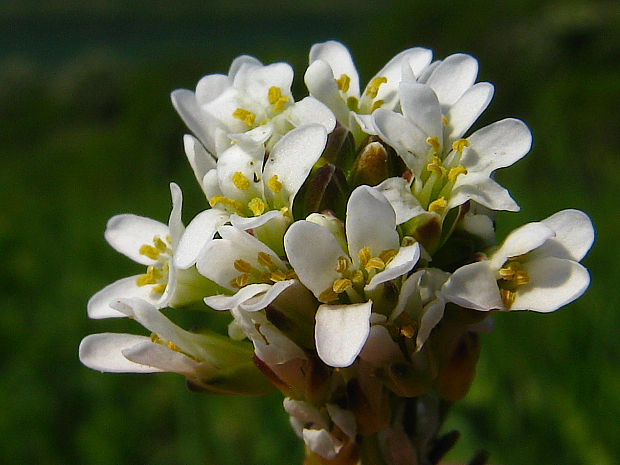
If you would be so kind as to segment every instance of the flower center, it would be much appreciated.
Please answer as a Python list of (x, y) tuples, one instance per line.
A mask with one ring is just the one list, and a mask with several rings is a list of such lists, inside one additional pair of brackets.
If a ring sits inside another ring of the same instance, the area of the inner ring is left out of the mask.
[(500, 294), (504, 305), (508, 310), (515, 301), (518, 287), (529, 282), (529, 276), (527, 272), (522, 269), (522, 263), (518, 261), (518, 257), (511, 257), (498, 272), (499, 276), (498, 285), (500, 289)]
[(258, 265), (254, 265), (242, 259), (238, 259), (234, 261), (234, 268), (241, 273), (229, 283), (232, 288), (240, 289), (250, 284), (255, 284), (259, 283), (266, 284), (272, 284), (277, 282), (297, 278), (293, 269), (285, 270), (280, 269), (269, 254), (262, 252), (258, 252), (256, 261)]
[(163, 241), (158, 235), (154, 236), (152, 244), (145, 244), (140, 247), (139, 253), (152, 259), (156, 262), (148, 266), (146, 273), (137, 277), (136, 282), (137, 286), (154, 285), (151, 291), (161, 294), (165, 291), (168, 282), (169, 268), (169, 261), (172, 256), (171, 239), (168, 235)]

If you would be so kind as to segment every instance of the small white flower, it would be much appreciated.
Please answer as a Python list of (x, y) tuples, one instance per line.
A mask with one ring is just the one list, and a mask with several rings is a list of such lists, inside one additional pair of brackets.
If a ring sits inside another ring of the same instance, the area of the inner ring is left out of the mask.
[(318, 309), (316, 315), (315, 340), (319, 357), (330, 366), (342, 367), (351, 365), (364, 345), (369, 333), (372, 302), (369, 298), (379, 285), (402, 276), (414, 267), (420, 255), (419, 244), (400, 246), (398, 233), (396, 229), (396, 216), (389, 203), (381, 193), (368, 186), (360, 186), (353, 191), (347, 206), (346, 227), (347, 250), (343, 250), (341, 242), (329, 229), (309, 221), (298, 221), (291, 225), (284, 238), (287, 256), (300, 281), (323, 303)]
[(428, 210), (443, 213), (471, 199), (488, 208), (495, 210), (517, 211), (519, 207), (507, 191), (493, 180), (492, 174), (497, 169), (512, 165), (526, 154), (531, 146), (531, 134), (525, 123), (515, 119), (505, 119), (480, 129), (464, 140), (460, 138), (479, 115), (486, 104), (481, 105), (490, 88), (473, 86), (460, 99), (468, 99), (471, 92), (479, 104), (471, 106), (464, 106), (457, 123), (453, 117), (453, 126), (446, 126), (441, 104), (433, 88), (426, 84), (404, 82), (399, 86), (402, 114), (380, 109), (373, 114), (374, 123), (381, 137), (393, 147), (409, 167), (414, 176), (412, 190), (422, 207)]
[(590, 280), (588, 272), (579, 262), (590, 248), (594, 240), (594, 231), (591, 221), (583, 212), (576, 210), (563, 210), (540, 222), (526, 224), (510, 233), (501, 246), (486, 259), (457, 269), (444, 286), (442, 293), (446, 299), (464, 307), (484, 311), (496, 309), (503, 310), (531, 310), (539, 312), (552, 312), (580, 297), (588, 287)]
[(305, 74), (304, 79), (311, 95), (321, 101), (333, 111), (339, 123), (351, 130), (359, 140), (359, 131), (375, 134), (369, 118), (365, 117), (378, 108), (394, 109), (398, 107), (398, 85), (404, 75), (413, 79), (421, 74), (432, 58), (432, 51), (419, 47), (408, 49), (396, 55), (370, 80), (364, 91), (360, 94), (359, 76), (349, 51), (343, 44), (335, 41), (329, 41), (312, 45), (309, 58), (310, 64)]
[(293, 69), (287, 63), (276, 63), (264, 66), (258, 59), (248, 56), (240, 56), (232, 62), (228, 75), (214, 74), (203, 77), (198, 83), (195, 92), (184, 89), (175, 90), (171, 95), (173, 105), (183, 120), (208, 152), (217, 158), (222, 152), (230, 147), (232, 142), (266, 144), (270, 148), (282, 136), (295, 127), (313, 123), (321, 124), (330, 133), (335, 125), (335, 118), (329, 109), (312, 97), (307, 97), (299, 102), (295, 102), (290, 90), (293, 78)]
[(140, 298), (160, 308), (168, 306), (180, 306), (195, 302), (200, 302), (204, 293), (215, 286), (198, 274), (195, 269), (181, 270), (174, 266), (173, 257), (184, 229), (181, 219), (182, 195), (180, 188), (172, 182), (170, 186), (173, 206), (168, 225), (164, 224), (152, 219), (131, 214), (123, 214), (112, 217), (108, 222), (104, 237), (113, 248), (140, 264), (148, 266), (146, 273), (121, 279), (109, 285), (91, 297), (86, 307), (89, 317), (94, 319), (125, 316), (112, 308), (108, 304), (120, 298)]

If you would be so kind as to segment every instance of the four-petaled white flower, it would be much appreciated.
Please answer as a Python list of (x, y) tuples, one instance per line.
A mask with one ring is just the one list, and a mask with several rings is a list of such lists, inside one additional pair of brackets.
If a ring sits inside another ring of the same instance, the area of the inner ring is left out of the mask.
[(375, 134), (368, 115), (372, 114), (377, 108), (397, 109), (399, 101), (397, 90), (399, 82), (404, 78), (414, 79), (420, 75), (431, 61), (433, 53), (428, 49), (417, 47), (405, 50), (394, 57), (371, 79), (362, 93), (360, 94), (359, 76), (349, 51), (343, 44), (335, 41), (329, 41), (312, 45), (309, 58), (310, 64), (305, 74), (304, 79), (311, 95), (321, 101), (331, 109), (339, 123), (353, 132), (358, 139), (360, 130), (368, 134)]
[(195, 92), (185, 89), (175, 90), (171, 95), (173, 105), (190, 130), (194, 133), (206, 150), (216, 158), (234, 142), (243, 143), (266, 143), (269, 148), (291, 129), (307, 124), (318, 123), (325, 127), (327, 132), (331, 132), (335, 125), (335, 119), (331, 111), (312, 96), (295, 103), (290, 90), (293, 78), (293, 69), (286, 63), (276, 63), (264, 66), (257, 58), (243, 55), (235, 59), (231, 65), (228, 75), (214, 74), (204, 76), (198, 83)]
[(588, 287), (590, 280), (588, 271), (578, 262), (586, 255), (594, 240), (594, 231), (591, 221), (583, 212), (576, 210), (563, 210), (540, 222), (526, 224), (510, 233), (501, 246), (486, 259), (458, 268), (443, 287), (442, 294), (447, 300), (463, 307), (484, 311), (493, 310), (531, 310), (539, 312), (552, 312), (580, 297)]
[(215, 291), (217, 287), (196, 272), (195, 268), (180, 270), (174, 264), (173, 257), (184, 230), (181, 218), (182, 196), (180, 188), (172, 182), (170, 186), (173, 206), (168, 225), (152, 219), (131, 214), (123, 214), (112, 217), (108, 222), (104, 237), (113, 248), (140, 264), (148, 266), (146, 273), (121, 279), (109, 285), (91, 297), (87, 306), (88, 317), (96, 319), (115, 317), (124, 317), (122, 313), (111, 308), (110, 303), (120, 298), (141, 298), (159, 308), (181, 306), (201, 301), (205, 292)]
[(315, 340), (319, 357), (329, 366), (342, 367), (351, 365), (361, 350), (368, 336), (372, 306), (371, 294), (382, 284), (400, 277), (412, 269), (418, 260), (421, 251), (418, 242), (401, 246), (396, 228), (396, 216), (389, 203), (379, 191), (368, 186), (360, 186), (353, 191), (347, 205), (346, 222), (346, 234), (347, 250), (343, 249), (339, 240), (329, 229), (307, 220), (298, 221), (290, 226), (284, 238), (285, 248), (288, 259), (300, 281), (323, 303), (316, 312)]

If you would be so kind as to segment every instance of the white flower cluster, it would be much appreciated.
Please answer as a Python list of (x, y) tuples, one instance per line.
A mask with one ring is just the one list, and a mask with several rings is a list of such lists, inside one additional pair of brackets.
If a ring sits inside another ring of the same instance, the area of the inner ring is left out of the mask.
[[(398, 54), (360, 91), (359, 77), (348, 50), (336, 41), (313, 45), (304, 79), (310, 95), (296, 102), (291, 92), (293, 71), (287, 63), (264, 64), (250, 56), (235, 58), (227, 75), (203, 76), (194, 90), (174, 90), (171, 102), (193, 134), (184, 137), (184, 149), (209, 206), (184, 227), (181, 220), (181, 188), (171, 183), (172, 210), (168, 224), (126, 213), (110, 219), (104, 236), (115, 249), (148, 268), (144, 274), (121, 279), (95, 294), (87, 304), (90, 318), (131, 317), (150, 331), (151, 337), (108, 333), (87, 336), (80, 345), (80, 361), (94, 369), (113, 372), (174, 372), (184, 375), (192, 387), (208, 392), (257, 394), (274, 385), (286, 395), (284, 406), (296, 431), (319, 461), (359, 457), (359, 438), (382, 431), (382, 440), (418, 454), (428, 453), (424, 442), (394, 426), (400, 413), (393, 399), (414, 397), (427, 404), (429, 392), (450, 401), (462, 397), (469, 388), (477, 355), (477, 332), (489, 327), (487, 317), (491, 312), (515, 310), (553, 311), (581, 296), (589, 285), (589, 273), (579, 262), (593, 244), (594, 230), (586, 214), (568, 209), (517, 229), (495, 246), (494, 211), (520, 209), (509, 193), (492, 178), (495, 170), (512, 165), (528, 152), (533, 138), (524, 122), (509, 117), (469, 134), (470, 128), (492, 100), (493, 85), (477, 81), (478, 60), (462, 53), (433, 62), (431, 50), (413, 47)], [(227, 311), (232, 315), (228, 335), (180, 329), (161, 313), (166, 307)], [(385, 462), (391, 453), (383, 448)]]

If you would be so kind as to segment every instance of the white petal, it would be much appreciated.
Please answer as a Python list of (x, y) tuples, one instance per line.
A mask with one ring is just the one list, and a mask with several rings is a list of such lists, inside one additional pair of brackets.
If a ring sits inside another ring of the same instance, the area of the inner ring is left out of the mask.
[(466, 174), (459, 175), (451, 193), (448, 203), (448, 209), (461, 205), (469, 200), (473, 200), (478, 203), (490, 209), (500, 211), (519, 211), (520, 207), (510, 195), (509, 191), (497, 183), (486, 173), (471, 172)]
[(478, 62), (474, 57), (464, 54), (453, 54), (444, 59), (434, 70), (428, 79), (426, 83), (432, 87), (437, 95), (440, 103), (443, 105), (449, 105), (453, 104), (463, 95), (466, 90), (474, 84), (478, 71)]
[(284, 244), (287, 256), (300, 281), (317, 297), (327, 289), (332, 287), (334, 281), (342, 276), (336, 270), (338, 263), (338, 258), (345, 254), (333, 234), (326, 228), (311, 222), (302, 220), (291, 225), (284, 236)]
[(87, 305), (87, 311), (89, 318), (96, 319), (126, 317), (123, 313), (117, 311), (111, 308), (109, 304), (121, 298), (141, 298), (155, 305), (159, 298), (159, 294), (152, 294), (152, 285), (139, 286), (136, 284), (137, 280), (141, 275), (137, 275), (121, 279), (107, 286), (99, 291), (90, 298)]
[(444, 314), (445, 302), (442, 297), (433, 300), (424, 307), (419, 329), (416, 338), (416, 350), (420, 350), (428, 338), (432, 330), (439, 322)]
[(449, 122), (448, 130), (448, 144), (464, 135), (466, 132), (488, 106), (493, 96), (494, 88), (492, 84), (485, 82), (475, 84), (470, 88), (451, 106), (446, 115)]
[(393, 341), (386, 327), (382, 325), (373, 325), (370, 329), (369, 335), (361, 353), (359, 354), (360, 358), (369, 363), (376, 365), (396, 361), (402, 357), (402, 353), (397, 343)]
[(318, 355), (327, 365), (334, 367), (344, 367), (349, 366), (353, 363), (365, 344), (370, 330), (370, 318), (372, 301), (360, 304), (342, 305), (321, 305), (317, 310), (316, 316), (315, 339)]
[(571, 260), (552, 257), (547, 257), (525, 263), (524, 268), (529, 277), (529, 283), (518, 287), (515, 300), (510, 310), (530, 310), (540, 312), (552, 312), (580, 297), (589, 286), (590, 278), (588, 271), (580, 264)]
[(293, 70), (289, 64), (285, 63), (274, 63), (266, 66), (251, 64), (244, 64), (240, 66), (234, 78), (234, 85), (237, 89), (241, 89), (253, 100), (267, 106), (269, 105), (268, 95), (270, 87), (275, 87), (279, 88), (283, 96), (291, 98), (290, 89), (293, 79)]
[(172, 350), (160, 344), (156, 344), (148, 340), (122, 350), (122, 355), (127, 359), (138, 364), (148, 367), (152, 367), (158, 371), (172, 372), (180, 374), (190, 378), (196, 376), (201, 367), (201, 363), (195, 361), (183, 354)]
[(319, 428), (324, 429), (329, 427), (328, 421), (315, 406), (308, 402), (293, 399), (289, 398), (285, 398), (283, 402), (283, 407), (287, 414), (299, 420), (304, 424), (307, 425), (306, 428)]
[(369, 247), (371, 256), (378, 256), (382, 251), (399, 248), (399, 237), (396, 228), (396, 216), (389, 202), (378, 190), (368, 186), (359, 186), (352, 193), (348, 201), (345, 226), (349, 253), (356, 267), (359, 263), (358, 252), (364, 247)]
[(244, 287), (231, 296), (223, 295), (218, 295), (205, 297), (204, 302), (210, 307), (216, 310), (229, 310), (240, 305), (242, 303), (258, 294), (268, 291), (273, 286), (266, 284), (251, 284)]
[(286, 111), (287, 118), (293, 126), (298, 127), (309, 124), (319, 124), (323, 126), (328, 133), (332, 132), (336, 124), (336, 118), (330, 109), (323, 103), (316, 98), (308, 96), (292, 105)]
[(212, 75), (207, 75), (201, 78), (197, 84), (195, 93), (196, 99), (199, 105), (207, 104), (219, 96), (224, 91), (231, 86), (231, 82), (227, 76), (222, 74), (210, 74)]
[(394, 321), (406, 308), (413, 313), (415, 313), (423, 307), (419, 293), (419, 283), (425, 272), (424, 270), (419, 270), (410, 275), (404, 282), (401, 287), (397, 304), (394, 308), (389, 318), (390, 321)]
[(477, 131), (468, 138), (469, 146), (464, 149), (461, 162), (469, 171), (488, 173), (500, 168), (510, 166), (527, 154), (531, 147), (532, 141), (532, 136), (527, 126), (520, 120), (508, 118), (489, 125)]
[(327, 106), (331, 110), (338, 121), (342, 124), (347, 125), (350, 111), (342, 98), (335, 81), (332, 70), (326, 62), (319, 60), (311, 63), (306, 72), (304, 78), (305, 83), (312, 97), (316, 98)]
[(408, 66), (414, 74), (414, 77), (419, 76), (427, 67), (430, 63), (432, 59), (432, 51), (428, 49), (420, 47), (414, 47), (416, 48), (409, 49), (407, 54), (406, 61)]
[(271, 210), (256, 217), (243, 217), (236, 215), (231, 215), (230, 218), (231, 225), (240, 230), (246, 231), (257, 228), (264, 225), (270, 221), (276, 218), (281, 218), (284, 214), (279, 210)]
[(251, 151), (256, 151), (257, 148), (261, 148), (273, 133), (273, 125), (268, 123), (245, 132), (236, 134), (228, 134), (228, 137), (234, 142)]
[(256, 58), (252, 56), (248, 55), (242, 55), (235, 58), (231, 64), (228, 74), (231, 82), (243, 66), (251, 66), (258, 67), (262, 66), (262, 62)]
[(420, 174), (426, 160), (426, 153), (429, 147), (426, 141), (427, 137), (422, 130), (415, 125), (400, 114), (380, 108), (373, 112), (373, 120), (374, 126), (381, 138), (387, 142), (394, 148), (405, 163), (416, 175)]
[(148, 337), (126, 334), (106, 333), (89, 335), (82, 340), (79, 347), (79, 357), (81, 362), (88, 367), (92, 369), (104, 372), (123, 373), (149, 373), (162, 371), (161, 369), (132, 362), (123, 356), (122, 350), (150, 340)]
[(181, 219), (182, 209), (182, 193), (180, 188), (176, 183), (170, 183), (170, 188), (172, 200), (172, 209), (170, 214), (168, 226), (173, 250), (175, 250), (182, 235), (185, 229)]
[(229, 214), (224, 211), (217, 209), (209, 209), (200, 213), (190, 222), (180, 240), (174, 254), (174, 262), (175, 266), (181, 269), (186, 269), (194, 265), (205, 248), (208, 243), (212, 240), (218, 228), (229, 220)]
[(407, 119), (413, 123), (424, 132), (427, 137), (437, 137), (440, 142), (443, 142), (443, 126), (441, 114), (441, 108), (436, 95), (432, 88), (426, 85), (413, 82), (402, 82), (399, 87), (400, 102), (403, 114)]
[(514, 257), (525, 254), (539, 247), (554, 236), (554, 231), (541, 222), (533, 222), (522, 226), (514, 230), (509, 234), (501, 245), (499, 249), (492, 254), (490, 262), (491, 266), (497, 270), (502, 266), (509, 257)]
[(202, 181), (206, 173), (210, 170), (216, 168), (216, 162), (214, 156), (210, 154), (196, 138), (186, 133), (183, 138), (185, 152), (189, 162), (199, 183), (202, 184)]
[[(263, 198), (262, 167), (262, 154), (259, 156), (246, 150), (247, 146), (243, 147), (237, 144), (224, 151), (219, 157), (217, 165), (217, 174), (220, 188), (224, 196), (245, 204), (254, 197)], [(233, 177), (239, 173), (250, 183), (247, 189), (240, 189), (233, 183)]]
[(372, 290), (382, 283), (389, 281), (405, 274), (413, 268), (419, 259), (420, 255), (420, 247), (419, 243), (412, 244), (414, 245), (399, 248), (397, 255), (390, 261), (384, 270), (376, 274), (365, 288), (368, 291)]
[(466, 265), (456, 270), (442, 288), (441, 292), (445, 299), (463, 307), (481, 311), (486, 311), (494, 309), (504, 309), (496, 279), (495, 270), (492, 269), (488, 261), (483, 261)]
[(288, 194), (288, 207), (292, 205), (294, 197), (306, 179), (316, 161), (320, 158), (327, 140), (327, 134), (324, 126), (313, 124), (294, 129), (288, 133), (278, 141), (271, 151), (263, 169), (264, 183), (268, 183), (273, 176), (277, 176), (278, 181), (282, 183), (284, 192), (279, 194), (274, 193), (270, 188), (265, 189), (265, 194), (268, 199), (272, 199), (276, 196)]
[(152, 245), (154, 236), (159, 236), (163, 241), (169, 233), (168, 226), (158, 221), (152, 219), (131, 214), (123, 214), (112, 217), (107, 224), (105, 234), (105, 238), (114, 249), (130, 258), (138, 263), (145, 265), (149, 265), (155, 262), (146, 256), (139, 253), (140, 247), (145, 244)]
[(247, 300), (239, 305), (245, 310), (251, 312), (261, 310), (271, 304), (279, 295), (296, 282), (296, 280), (287, 280), (274, 283), (267, 291), (260, 295), (256, 295), (252, 298)]
[(594, 228), (590, 219), (584, 212), (572, 209), (568, 209), (559, 212), (540, 222), (554, 231), (555, 237), (551, 238), (540, 248), (536, 252), (538, 256), (554, 256), (558, 258), (565, 258), (580, 261), (587, 253), (593, 244), (595, 236)]
[(341, 77), (345, 73), (350, 79), (349, 88), (346, 94), (354, 96), (359, 98), (360, 93), (359, 86), (359, 77), (349, 50), (341, 43), (334, 41), (326, 41), (326, 42), (314, 44), (311, 48), (309, 56), (309, 63), (311, 64), (316, 61), (320, 60), (328, 64), (333, 71), (333, 76), (337, 79)]
[(171, 93), (171, 99), (173, 106), (186, 125), (190, 130), (200, 141), (207, 150), (213, 150), (213, 144), (208, 132), (207, 115), (203, 114), (197, 101), (194, 92), (184, 89), (177, 89)]
[(416, 216), (423, 214), (426, 212), (421, 206), (419, 202), (411, 191), (410, 183), (401, 177), (393, 177), (387, 179), (374, 188), (378, 190), (384, 195), (394, 210), (396, 215), (396, 225), (401, 224)]
[(342, 444), (337, 441), (327, 430), (323, 429), (318, 430), (314, 429), (308, 429), (304, 428), (302, 434), (304, 442), (307, 448), (318, 455), (328, 460), (335, 458), (335, 457), (342, 447)]
[(355, 439), (357, 432), (357, 425), (355, 417), (352, 411), (344, 409), (335, 404), (326, 404), (326, 408), (330, 417), (336, 426), (342, 431), (351, 439)]

